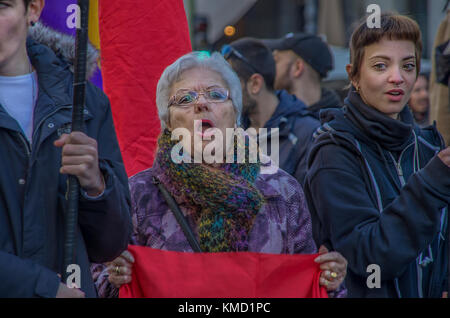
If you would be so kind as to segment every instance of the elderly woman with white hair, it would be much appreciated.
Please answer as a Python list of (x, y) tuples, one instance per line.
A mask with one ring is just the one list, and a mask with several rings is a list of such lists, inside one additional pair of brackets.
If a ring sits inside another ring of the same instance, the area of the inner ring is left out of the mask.
[[(184, 158), (191, 158), (195, 152), (204, 151), (212, 131), (219, 131), (225, 136), (227, 128), (238, 128), (242, 107), (241, 81), (220, 54), (214, 52), (210, 57), (194, 52), (183, 56), (164, 70), (157, 87), (157, 104), (162, 130), (158, 140), (158, 149), (153, 166), (131, 177), (129, 181), (132, 198), (132, 216), (134, 228), (130, 244), (171, 251), (192, 252), (222, 252), (245, 251), (279, 254), (310, 254), (318, 252), (312, 237), (310, 216), (302, 189), (295, 179), (280, 169), (268, 174), (260, 173), (264, 164), (247, 160), (243, 163), (232, 162), (200, 163), (176, 162), (172, 157), (173, 150), (178, 141), (171, 138), (177, 128), (190, 132), (182, 140)], [(127, 250), (122, 255), (106, 266), (98, 265), (93, 270), (99, 295), (103, 297), (116, 297), (120, 286), (130, 282), (134, 259)], [(319, 282), (330, 291), (343, 290), (341, 286), (346, 274), (346, 261), (338, 252), (329, 252), (322, 246), (316, 259), (323, 271)], [(230, 145), (222, 153), (226, 154), (248, 144), (235, 141), (224, 145)], [(179, 224), (173, 210), (179, 210), (186, 221), (188, 230)], [(174, 199), (171, 204), (164, 192)]]

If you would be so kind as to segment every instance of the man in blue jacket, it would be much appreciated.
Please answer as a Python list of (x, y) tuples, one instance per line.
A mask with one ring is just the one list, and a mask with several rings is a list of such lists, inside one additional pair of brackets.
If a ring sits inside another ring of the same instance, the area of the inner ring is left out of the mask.
[(284, 89), (295, 96), (306, 104), (308, 110), (319, 120), (319, 114), (321, 109), (330, 108), (337, 108), (343, 105), (339, 96), (332, 90), (322, 87), (322, 81), (334, 67), (333, 56), (328, 44), (316, 35), (304, 33), (289, 33), (278, 39), (267, 39), (262, 41), (273, 51), (274, 58), (276, 63), (276, 76), (274, 86), (277, 89)]
[[(0, 2), (0, 238), (0, 297), (95, 297), (96, 293), (89, 270), (90, 262), (104, 262), (114, 259), (126, 248), (130, 231), (129, 194), (127, 179), (116, 138), (108, 98), (99, 90), (89, 83), (86, 90), (85, 133), (78, 132), (70, 133), (73, 76), (70, 70), (73, 40), (63, 38), (53, 31), (35, 25), (44, 6), (44, 0), (11, 0)], [(68, 174), (77, 176), (81, 186), (75, 256), (76, 262), (80, 269), (79, 288), (69, 288), (59, 277), (66, 271), (63, 267), (63, 221)], [(27, 37), (29, 27), (37, 40)], [(40, 44), (47, 41), (53, 48)]]
[(224, 46), (223, 51), (224, 56), (238, 75), (241, 81), (243, 93), (243, 125), (245, 129), (252, 127), (257, 131), (261, 128), (267, 128), (269, 136), (267, 149), (271, 149), (270, 145), (271, 135), (271, 128), (279, 128), (279, 167), (295, 177), (302, 185), (306, 174), (306, 166), (309, 147), (312, 141), (312, 136), (315, 130), (321, 125), (306, 108), (305, 104), (294, 96), (283, 90), (279, 91), (274, 91), (275, 69), (275, 62), (269, 48), (259, 40), (248, 38), (243, 38), (232, 43), (228, 46)]

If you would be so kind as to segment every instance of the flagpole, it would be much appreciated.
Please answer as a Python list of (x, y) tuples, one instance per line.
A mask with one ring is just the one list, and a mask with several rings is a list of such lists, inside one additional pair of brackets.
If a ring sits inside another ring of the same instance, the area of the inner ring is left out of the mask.
[[(72, 131), (83, 131), (84, 120), (83, 115), (84, 111), (86, 79), (87, 57), (88, 24), (89, 4), (89, 0), (78, 0), (78, 4), (80, 12), (77, 22), (77, 26), (75, 46), (75, 52), (76, 56), (74, 64), (73, 99), (72, 120)], [(65, 230), (64, 253), (63, 283), (67, 283), (68, 271), (67, 273), (68, 266), (75, 263), (75, 244), (78, 220), (78, 206), (80, 186), (77, 177), (73, 175), (69, 175), (68, 179), (67, 200), (67, 208), (65, 216)]]

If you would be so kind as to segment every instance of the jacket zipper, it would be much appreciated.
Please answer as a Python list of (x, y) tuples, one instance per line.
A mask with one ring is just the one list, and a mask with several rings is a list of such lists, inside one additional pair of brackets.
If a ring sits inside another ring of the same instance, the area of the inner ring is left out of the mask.
[[(401, 166), (401, 162), (402, 156), (407, 149), (414, 144), (409, 144), (401, 153), (398, 162), (395, 159), (391, 152), (389, 152), (390, 155), (396, 167), (397, 172), (402, 188), (406, 183), (404, 177), (403, 171)], [(417, 287), (419, 298), (423, 298), (423, 281), (422, 283), (423, 274), (421, 266), (418, 263), (416, 258), (417, 282)], [(398, 279), (396, 278), (397, 291), (399, 293), (398, 283)]]
[(70, 109), (73, 107), (71, 106), (62, 106), (64, 107), (59, 107), (59, 108), (50, 113), (41, 120), (36, 127), (33, 133), (33, 140), (34, 140), (36, 132), (37, 132), (39, 128), (45, 120), (49, 119), (48, 118), (56, 113), (62, 109)]
[(396, 167), (397, 172), (402, 188), (406, 183), (404, 177), (403, 171), (401, 165), (401, 160), (404, 153), (409, 147), (413, 145), (414, 144), (410, 144), (401, 152), (398, 162), (396, 161), (394, 157), (390, 151), (388, 152), (392, 159)]
[[(32, 151), (32, 147), (30, 143), (27, 139), (24, 138), (23, 134), (19, 132), (18, 135), (25, 147), (27, 157), (30, 159)], [(73, 108), (70, 106), (64, 106), (66, 107), (61, 107), (54, 111), (49, 114), (42, 119), (36, 127), (36, 128), (34, 131), (32, 136), (33, 140), (34, 140), (36, 133), (38, 129), (42, 124), (45, 120), (46, 120), (51, 116), (57, 112), (62, 109), (68, 109)]]
[(21, 132), (18, 132), (18, 135), (20, 139), (23, 143), (25, 147), (26, 151), (26, 154), (28, 158), (30, 158), (31, 152), (31, 147), (29, 141), (25, 139)]
[(416, 258), (417, 277), (418, 281), (418, 292), (419, 298), (423, 298), (423, 290), (422, 286), (423, 282), (423, 272), (421, 267), (419, 263)]
[(404, 177), (402, 168), (400, 162), (398, 162), (397, 164), (396, 162), (397, 170), (400, 181), (402, 188), (406, 183)]
[[(26, 150), (26, 155), (30, 158), (32, 150), (32, 148), (28, 140), (23, 137), (22, 133), (18, 132), (18, 135), (20, 139), (24, 145)], [(33, 141), (35, 137), (35, 135), (38, 129), (42, 124), (44, 121), (57, 112), (61, 109), (68, 109), (72, 108), (69, 106), (65, 106), (67, 107), (61, 107), (54, 111), (49, 114), (40, 121), (35, 130), (33, 133)]]

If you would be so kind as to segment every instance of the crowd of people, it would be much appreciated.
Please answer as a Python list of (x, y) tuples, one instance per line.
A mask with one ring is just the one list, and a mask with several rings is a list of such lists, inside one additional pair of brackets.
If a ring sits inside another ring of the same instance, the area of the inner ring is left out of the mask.
[[(152, 167), (127, 179), (116, 137), (108, 98), (101, 90), (88, 83), (86, 93), (85, 132), (71, 132), (72, 75), (70, 57), (62, 50), (54, 51), (52, 45), (27, 36), (38, 20), (44, 5), (44, 0), (0, 0), (0, 155), (3, 166), (0, 181), (0, 297), (117, 297), (119, 288), (132, 280), (134, 257), (127, 249), (128, 244), (181, 252), (255, 252), (277, 254), (319, 254), (315, 260), (321, 268), (320, 283), (331, 297), (422, 297), (439, 298), (447, 296), (449, 263), (448, 224), (448, 207), (450, 203), (450, 149), (429, 119), (428, 74), (421, 74), (422, 40), (418, 24), (409, 17), (389, 13), (381, 14), (381, 28), (369, 28), (363, 20), (355, 29), (350, 39), (350, 60), (346, 68), (350, 84), (348, 96), (342, 102), (336, 93), (323, 87), (322, 81), (333, 68), (332, 54), (326, 42), (314, 34), (291, 33), (279, 39), (240, 38), (208, 56), (194, 52), (181, 56), (163, 72), (156, 88), (156, 104), (161, 125), (156, 156)], [(242, 148), (245, 154), (244, 162), (174, 162), (173, 150), (177, 143), (172, 137), (175, 130), (184, 129), (190, 133), (190, 138), (183, 138), (183, 157), (193, 157), (207, 147), (211, 129), (225, 134), (231, 128), (278, 129), (277, 136), (268, 135), (269, 143), (278, 142), (279, 162), (249, 159), (249, 145), (256, 136), (248, 134), (222, 145), (223, 157), (235, 158)], [(81, 288), (70, 288), (61, 280), (63, 247), (63, 219), (68, 175), (76, 176), (80, 184), (79, 215), (75, 257), (81, 269)], [(372, 288), (367, 285), (368, 267), (374, 264), (380, 267), (380, 286)], [(54, 41), (59, 35), (51, 33), (45, 38)], [(186, 222), (182, 224), (175, 214), (181, 214)]]

